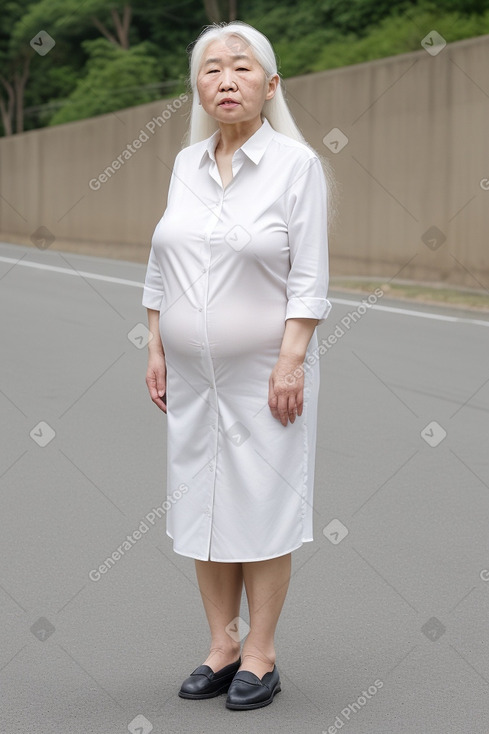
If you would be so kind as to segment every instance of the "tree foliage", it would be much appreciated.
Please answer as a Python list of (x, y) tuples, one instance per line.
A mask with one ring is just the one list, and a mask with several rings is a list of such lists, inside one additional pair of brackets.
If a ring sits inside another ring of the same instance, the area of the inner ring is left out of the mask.
[[(5, 135), (36, 127), (64, 122), (109, 112), (183, 91), (188, 71), (187, 50), (206, 24), (237, 18), (253, 25), (271, 40), (279, 61), (279, 70), (284, 78), (419, 49), (421, 39), (434, 28), (449, 42), (489, 32), (489, 0), (428, 0), (306, 0), (179, 0), (73, 0), (0, 0), (0, 110), (1, 132)], [(44, 56), (38, 55), (29, 42), (44, 29), (55, 40), (55, 46)]]
[(0, 9), (2, 20), (0, 27), (0, 117), (5, 135), (23, 131), (24, 95), (25, 88), (29, 77), (29, 70), (32, 56), (31, 49), (11, 35), (11, 29), (16, 27), (21, 20), (29, 4), (27, 0), (23, 2), (16, 2), (10, 0), (1, 2)]
[(162, 95), (159, 86), (159, 67), (155, 50), (149, 42), (140, 43), (126, 50), (102, 39), (81, 42), (88, 55), (84, 76), (78, 80), (75, 87), (61, 108), (53, 116), (49, 122), (53, 125), (85, 118), (156, 100)]

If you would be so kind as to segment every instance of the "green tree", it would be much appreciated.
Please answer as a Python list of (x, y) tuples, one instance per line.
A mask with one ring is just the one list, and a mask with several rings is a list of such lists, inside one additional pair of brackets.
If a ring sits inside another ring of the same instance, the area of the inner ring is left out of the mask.
[(133, 12), (131, 3), (124, 0), (113, 0), (109, 3), (104, 0), (53, 0), (41, 0), (31, 4), (11, 35), (18, 40), (24, 40), (32, 38), (40, 29), (46, 29), (55, 39), (58, 34), (64, 37), (75, 35), (85, 34), (94, 28), (111, 43), (124, 49), (128, 49), (130, 44), (131, 21)]
[[(75, 118), (67, 111), (68, 103), (77, 110), (98, 110), (97, 114), (155, 99), (165, 92), (173, 90), (186, 73), (187, 62), (184, 51), (195, 31), (207, 20), (201, 0), (161, 0), (157, 5), (151, 0), (140, 0), (136, 3), (119, 0), (108, 3), (104, 0), (32, 0), (22, 3), (10, 2), (16, 13), (15, 22), (2, 23), (4, 37), (0, 43), (0, 51), (9, 44), (25, 50), (31, 62), (30, 84), (26, 89), (26, 125), (30, 128), (48, 123), (52, 117), (57, 121)], [(41, 58), (29, 47), (29, 41), (41, 30), (45, 30), (54, 38), (56, 45), (47, 55)], [(147, 45), (140, 48), (125, 61), (121, 55), (104, 56), (104, 46), (92, 47), (88, 42), (103, 39), (110, 48), (128, 52), (145, 41)], [(3, 100), (4, 115), (7, 119), (13, 103), (12, 90), (4, 85)], [(96, 91), (96, 104), (89, 87), (82, 83), (88, 73)], [(86, 105), (79, 99), (85, 88), (87, 94)], [(17, 70), (17, 86), (24, 79)], [(104, 60), (109, 66), (105, 71), (102, 67)], [(17, 132), (23, 129), (23, 121), (17, 127)], [(133, 89), (138, 86), (144, 86), (141, 90)], [(102, 99), (105, 93), (106, 107)]]
[(97, 39), (81, 43), (89, 56), (84, 77), (80, 79), (62, 107), (53, 116), (49, 123), (53, 125), (85, 118), (156, 100), (161, 96), (160, 85), (159, 67), (155, 50), (149, 42), (140, 43), (127, 50), (117, 47), (104, 39)]
[(2, 18), (0, 29), (0, 114), (4, 135), (11, 135), (14, 131), (22, 133), (23, 127), (24, 94), (29, 75), (29, 70), (33, 52), (28, 43), (21, 41), (10, 34), (11, 29), (17, 27), (28, 7), (29, 2), (16, 2), (9, 1), (0, 3), (0, 11)]
[(204, 6), (208, 19), (212, 22), (220, 22), (224, 21), (229, 22), (237, 19), (238, 15), (238, 0), (204, 0)]
[[(208, 23), (239, 19), (248, 22), (269, 37), (277, 53), (282, 75), (287, 77), (374, 59), (420, 48), (420, 39), (435, 27), (448, 42), (488, 33), (489, 0), (430, 0), (299, 0), (194, 0), (63, 0), (0, 0), (0, 120), (4, 135), (39, 126), (86, 117), (153, 100), (182, 87), (188, 71), (187, 52), (191, 43)], [(29, 43), (42, 29), (55, 39), (55, 47), (45, 56), (37, 55)]]

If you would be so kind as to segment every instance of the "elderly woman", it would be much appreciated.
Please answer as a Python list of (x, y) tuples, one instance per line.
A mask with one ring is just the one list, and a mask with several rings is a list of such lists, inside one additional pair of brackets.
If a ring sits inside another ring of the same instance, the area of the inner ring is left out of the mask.
[[(167, 415), (167, 492), (173, 503), (167, 515), (167, 531), (175, 552), (195, 559), (196, 573), (211, 636), (209, 655), (182, 684), (178, 695), (188, 699), (206, 699), (227, 692), (226, 706), (231, 709), (252, 709), (270, 704), (281, 689), (273, 637), (289, 584), (292, 551), (313, 539), (312, 510), (319, 372), (316, 327), (328, 314), (327, 183), (330, 179), (327, 166), (304, 140), (289, 111), (281, 89), (274, 52), (267, 38), (249, 25), (239, 22), (207, 26), (192, 47), (190, 76), (193, 98), (190, 125), (185, 145), (176, 156), (170, 182), (167, 207), (153, 234), (142, 303), (147, 309), (151, 334), (146, 381), (152, 401)], [(249, 609), (249, 631), (240, 650), (240, 604), (244, 583)]]

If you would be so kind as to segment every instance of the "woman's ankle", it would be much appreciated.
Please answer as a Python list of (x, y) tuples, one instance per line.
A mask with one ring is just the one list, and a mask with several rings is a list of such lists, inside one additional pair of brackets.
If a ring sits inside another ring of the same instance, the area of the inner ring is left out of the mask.
[(205, 664), (209, 665), (215, 672), (225, 666), (236, 662), (240, 656), (240, 645), (213, 644), (210, 649)]
[(254, 660), (273, 667), (276, 661), (276, 656), (275, 649), (271, 647), (267, 647), (267, 649), (259, 649), (255, 648), (251, 649), (244, 646), (241, 655), (242, 665), (246, 665), (247, 660), (252, 661)]

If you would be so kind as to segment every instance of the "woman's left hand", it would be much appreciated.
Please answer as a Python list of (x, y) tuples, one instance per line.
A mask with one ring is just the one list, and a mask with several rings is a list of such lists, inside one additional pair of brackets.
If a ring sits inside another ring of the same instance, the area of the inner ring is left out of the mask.
[(278, 360), (270, 376), (269, 383), (269, 392), (268, 403), (273, 417), (279, 420), (285, 427), (288, 422), (294, 423), (296, 416), (302, 416), (303, 407), (304, 371), (302, 359), (295, 355), (280, 355)]

